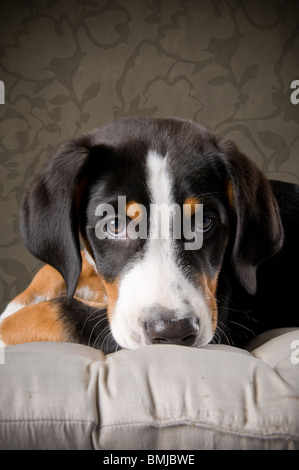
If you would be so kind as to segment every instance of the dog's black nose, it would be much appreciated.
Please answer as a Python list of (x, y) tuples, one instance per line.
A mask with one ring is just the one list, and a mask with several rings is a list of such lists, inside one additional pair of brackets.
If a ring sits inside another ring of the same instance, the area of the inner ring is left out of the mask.
[(194, 342), (199, 331), (199, 324), (198, 320), (191, 318), (184, 318), (179, 320), (173, 321), (165, 320), (161, 319), (149, 321), (145, 323), (145, 328), (148, 339), (150, 344), (155, 344), (159, 343), (183, 345), (187, 346), (191, 346)]

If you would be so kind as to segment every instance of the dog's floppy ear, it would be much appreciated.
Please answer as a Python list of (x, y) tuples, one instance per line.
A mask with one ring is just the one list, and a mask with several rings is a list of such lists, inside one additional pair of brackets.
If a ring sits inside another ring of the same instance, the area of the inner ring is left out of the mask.
[(82, 171), (88, 160), (89, 152), (89, 139), (87, 135), (86, 138), (74, 139), (58, 150), (58, 151), (32, 183), (24, 198), (21, 211), (21, 230), (26, 245), (32, 253), (43, 261), (55, 267), (62, 275), (66, 283), (68, 297), (73, 297), (81, 270), (81, 260), (78, 224), (76, 213), (75, 195)]
[(269, 182), (255, 164), (239, 151), (236, 145), (226, 140), (225, 147), (225, 152), (230, 163), (231, 177), (228, 187), (229, 199), (235, 218), (235, 230), (232, 251), (232, 261), (237, 277), (245, 289), (253, 296), (256, 292), (257, 285), (256, 278), (256, 271), (259, 264), (274, 255), (281, 249), (284, 238), (284, 234), (278, 206)]

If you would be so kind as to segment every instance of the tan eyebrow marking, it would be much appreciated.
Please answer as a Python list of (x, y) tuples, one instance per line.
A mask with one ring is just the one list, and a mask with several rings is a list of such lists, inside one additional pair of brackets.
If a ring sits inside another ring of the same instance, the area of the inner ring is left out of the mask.
[(131, 201), (127, 203), (126, 208), (126, 212), (127, 216), (131, 218), (136, 224), (140, 222), (142, 219), (144, 215), (143, 212), (141, 205), (135, 201)]
[(194, 197), (190, 197), (186, 199), (183, 206), (185, 215), (188, 216), (193, 216), (198, 209), (199, 208), (195, 206), (201, 203), (200, 202), (198, 198)]

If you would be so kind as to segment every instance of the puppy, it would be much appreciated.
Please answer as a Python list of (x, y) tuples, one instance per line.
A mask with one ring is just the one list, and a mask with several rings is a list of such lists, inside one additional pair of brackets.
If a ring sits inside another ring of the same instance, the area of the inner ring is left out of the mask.
[[(156, 343), (169, 343), (187, 346), (201, 347), (213, 341), (242, 346), (254, 335), (270, 328), (299, 326), (296, 288), (299, 284), (298, 268), (299, 200), (298, 186), (279, 182), (269, 182), (255, 164), (239, 151), (235, 144), (190, 121), (174, 119), (123, 118), (64, 144), (35, 179), (25, 196), (21, 211), (21, 228), (25, 243), (32, 253), (46, 263), (28, 288), (8, 305), (1, 317), (0, 338), (5, 345), (30, 341), (70, 341), (90, 345), (108, 353), (121, 348), (133, 349)], [(84, 245), (85, 252), (80, 252), (80, 243)]]

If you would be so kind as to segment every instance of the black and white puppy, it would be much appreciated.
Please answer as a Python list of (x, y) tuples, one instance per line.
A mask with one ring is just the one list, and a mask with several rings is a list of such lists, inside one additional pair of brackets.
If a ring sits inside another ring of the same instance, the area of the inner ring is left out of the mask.
[[(10, 303), (1, 318), (0, 339), (6, 344), (25, 341), (47, 340), (74, 341), (92, 345), (109, 352), (119, 347), (132, 349), (155, 343), (170, 343), (199, 347), (215, 340), (242, 346), (249, 338), (266, 329), (284, 326), (298, 326), (299, 320), (297, 301), (298, 275), (299, 193), (297, 185), (268, 181), (254, 163), (241, 153), (235, 144), (190, 121), (171, 119), (125, 118), (108, 124), (64, 145), (36, 178), (26, 194), (22, 208), (22, 230), (26, 244), (32, 253), (50, 265), (27, 290)], [(80, 235), (87, 252), (82, 259), (80, 251)], [(185, 222), (190, 228), (188, 237), (183, 230)], [(174, 237), (174, 228), (180, 235)]]

